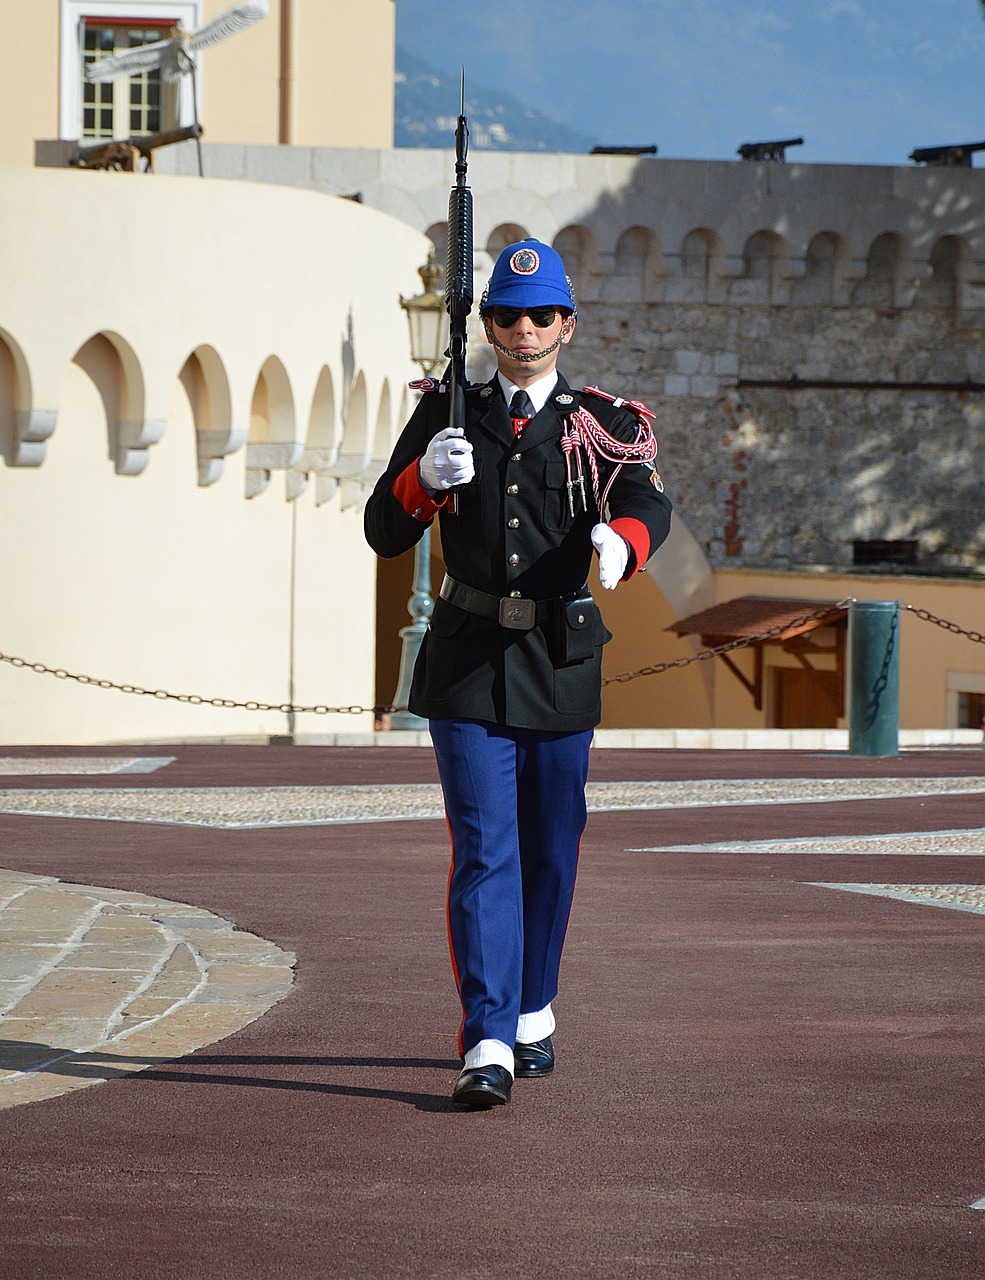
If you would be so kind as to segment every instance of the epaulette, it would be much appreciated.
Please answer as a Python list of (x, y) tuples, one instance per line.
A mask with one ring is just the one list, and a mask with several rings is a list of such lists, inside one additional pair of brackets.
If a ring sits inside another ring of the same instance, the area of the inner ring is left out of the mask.
[(594, 395), (612, 404), (616, 407), (626, 407), (638, 417), (652, 421), (656, 419), (656, 414), (640, 401), (634, 400), (628, 400), (610, 395), (594, 386), (582, 386), (583, 393)]

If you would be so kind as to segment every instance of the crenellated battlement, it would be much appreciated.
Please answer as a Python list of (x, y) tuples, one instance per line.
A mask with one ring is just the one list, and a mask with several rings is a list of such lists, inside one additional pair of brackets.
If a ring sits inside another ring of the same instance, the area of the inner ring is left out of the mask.
[[(478, 297), (500, 249), (529, 234), (557, 247), (574, 281), (580, 305), (579, 329), (563, 363), (568, 377), (641, 398), (658, 410), (663, 474), (677, 508), (712, 563), (775, 567), (793, 565), (851, 566), (855, 541), (906, 541), (918, 544), (920, 564), (933, 571), (972, 569), (985, 553), (979, 461), (985, 439), (985, 171), (958, 167), (823, 166), (766, 162), (706, 162), (618, 156), (534, 155), (473, 151), (469, 175), (474, 197), (475, 292)], [(358, 200), (430, 236), (439, 262), (445, 253), (448, 193), (455, 180), (452, 152), (204, 145), (205, 174), (252, 183), (296, 186)], [(473, 312), (469, 355), (471, 376), (486, 377), (494, 365)], [(160, 168), (195, 175), (195, 149), (184, 143), (162, 156)], [(47, 421), (24, 423), (24, 445), (42, 444)]]
[[(952, 310), (961, 325), (977, 326), (985, 313), (985, 171), (966, 168), (818, 165), (680, 160), (616, 156), (530, 155), (473, 151), (469, 170), (475, 205), (476, 274), (480, 285), (502, 245), (527, 234), (552, 243), (563, 255), (583, 301), (904, 308), (923, 306)], [(352, 196), (430, 234), (442, 255), (448, 191), (454, 180), (454, 158), (447, 152), (331, 150), (206, 145), (206, 172), (217, 176), (304, 186), (331, 194)], [(189, 146), (172, 148), (160, 167), (192, 173), (193, 154)]]

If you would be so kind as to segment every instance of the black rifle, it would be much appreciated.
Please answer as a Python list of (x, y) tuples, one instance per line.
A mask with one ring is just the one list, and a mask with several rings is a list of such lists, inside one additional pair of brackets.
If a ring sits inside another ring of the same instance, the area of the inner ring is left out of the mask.
[[(450, 342), (447, 354), (451, 360), (445, 375), (449, 399), (449, 427), (465, 429), (465, 408), (467, 321), (473, 302), (473, 233), (472, 196), (466, 183), (468, 142), (469, 133), (465, 111), (463, 68), (461, 87), (461, 108), (456, 127), (456, 183), (449, 196), (445, 299), (450, 322)], [(448, 505), (449, 513), (456, 513), (456, 499), (452, 492)]]

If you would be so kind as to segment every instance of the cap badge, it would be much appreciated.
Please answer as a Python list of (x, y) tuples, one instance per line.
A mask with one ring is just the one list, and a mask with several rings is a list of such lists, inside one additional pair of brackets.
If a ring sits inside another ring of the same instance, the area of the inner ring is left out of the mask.
[(540, 258), (537, 252), (528, 248), (522, 248), (513, 254), (509, 262), (510, 268), (515, 274), (524, 275), (532, 275), (538, 271), (540, 264)]

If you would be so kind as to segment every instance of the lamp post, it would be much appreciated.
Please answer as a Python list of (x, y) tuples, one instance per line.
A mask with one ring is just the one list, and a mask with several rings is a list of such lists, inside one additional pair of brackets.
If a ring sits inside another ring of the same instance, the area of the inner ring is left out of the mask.
[[(424, 289), (423, 294), (407, 299), (400, 297), (400, 304), (408, 316), (412, 360), (419, 365), (426, 376), (430, 376), (445, 359), (447, 346), (444, 298), (434, 290), (441, 272), (431, 251), (426, 264), (418, 270)], [(413, 593), (408, 602), (408, 611), (413, 621), (399, 632), (402, 645), (397, 689), (393, 699), (393, 706), (406, 708), (415, 664), (433, 607), (433, 600), (430, 594), (430, 558), (431, 532), (428, 526), (415, 548)], [(405, 709), (396, 711), (391, 715), (391, 726), (396, 729), (425, 729), (427, 721)]]

